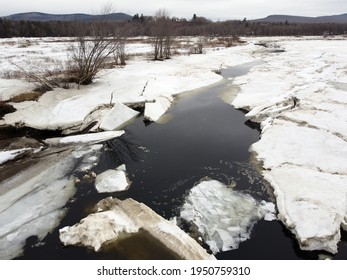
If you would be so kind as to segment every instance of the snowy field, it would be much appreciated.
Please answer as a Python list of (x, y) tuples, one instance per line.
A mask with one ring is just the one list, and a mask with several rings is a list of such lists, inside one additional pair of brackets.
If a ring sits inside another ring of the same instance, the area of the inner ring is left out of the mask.
[[(347, 230), (347, 55), (347, 38), (288, 38), (247, 38), (245, 44), (229, 48), (208, 48), (203, 55), (189, 54), (182, 48), (184, 54), (162, 62), (149, 60), (150, 45), (140, 40), (127, 45), (127, 53), (132, 56), (125, 67), (104, 70), (94, 83), (80, 88), (58, 89), (45, 93), (38, 101), (11, 103), (17, 110), (4, 116), (0, 124), (46, 130), (62, 130), (65, 134), (83, 132), (92, 122), (94, 131), (121, 129), (139, 113), (125, 105), (141, 102), (145, 104), (145, 114), (148, 119), (155, 121), (171, 106), (172, 99), (175, 95), (216, 83), (222, 79), (216, 70), (254, 61), (262, 61), (247, 74), (236, 78), (233, 83), (238, 86), (238, 93), (230, 105), (249, 111), (245, 117), (261, 124), (261, 139), (249, 148), (263, 166), (261, 173), (273, 189), (276, 200), (277, 217), (295, 236), (302, 250), (324, 250), (333, 254), (337, 252), (341, 229)], [(33, 181), (42, 183), (43, 187), (33, 187), (17, 178), (0, 182), (0, 201), (8, 201), (0, 208), (0, 224), (5, 225), (0, 232), (0, 251), (12, 245), (15, 251), (6, 254), (0, 254), (0, 258), (11, 258), (20, 253), (18, 242), (22, 244), (34, 232), (23, 233), (28, 222), (37, 226), (40, 239), (56, 225), (63, 214), (61, 208), (74, 193), (73, 180), (67, 174), (65, 162), (77, 166), (77, 159), (83, 158), (90, 164), (90, 149), (81, 155), (71, 154), (58, 164), (54, 163), (45, 173), (57, 170), (57, 176), (52, 174), (45, 179), (37, 175)], [(0, 101), (7, 101), (12, 97), (34, 89), (34, 85), (18, 77), (16, 65), (33, 70), (52, 67), (68, 59), (66, 50), (71, 43), (69, 39), (24, 39), (0, 39)], [(32, 208), (34, 212), (13, 223), (13, 214), (8, 214), (14, 209), (18, 212), (23, 211), (20, 201), (31, 206), (30, 197), (39, 189), (42, 206)], [(52, 181), (65, 191), (62, 200), (50, 209), (42, 210), (44, 205), (52, 197), (41, 194)], [(0, 151), (0, 164), (4, 164), (25, 151), (18, 149)], [(85, 136), (66, 139), (47, 139), (46, 143), (82, 142)], [(40, 221), (54, 216), (52, 228), (39, 226)], [(18, 191), (9, 189), (10, 183), (20, 180)], [(100, 138), (89, 140), (93, 144), (106, 138)], [(118, 137), (121, 133), (115, 133), (113, 137)], [(188, 42), (182, 40), (182, 46)]]

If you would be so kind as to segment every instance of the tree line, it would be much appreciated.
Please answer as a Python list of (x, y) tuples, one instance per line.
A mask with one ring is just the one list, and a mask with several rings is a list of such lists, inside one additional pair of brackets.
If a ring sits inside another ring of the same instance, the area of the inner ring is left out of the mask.
[[(165, 28), (169, 29), (172, 36), (308, 36), (331, 35), (338, 35), (347, 34), (347, 24), (327, 23), (312, 24), (280, 22), (278, 23), (268, 23), (243, 20), (231, 20), (214, 22), (203, 17), (199, 17), (194, 14), (191, 19), (181, 19), (174, 17), (166, 17), (165, 24)], [(23, 37), (59, 37), (82, 36), (93, 36), (93, 29), (89, 22), (75, 21), (50, 21), (46, 22), (34, 21), (16, 21), (0, 18), (0, 38)], [(120, 36), (125, 36), (129, 37), (138, 36), (151, 36), (156, 35), (159, 29), (157, 17), (146, 16), (135, 14), (131, 20), (124, 22), (119, 21), (107, 22), (108, 27), (112, 35), (116, 29)], [(105, 21), (99, 24), (106, 25)]]

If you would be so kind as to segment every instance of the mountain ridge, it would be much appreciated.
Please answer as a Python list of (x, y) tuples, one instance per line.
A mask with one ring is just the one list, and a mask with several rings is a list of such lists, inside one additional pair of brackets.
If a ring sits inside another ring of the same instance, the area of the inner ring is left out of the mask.
[(345, 14), (335, 15), (326, 16), (310, 17), (303, 16), (287, 15), (270, 15), (264, 18), (252, 20), (252, 21), (257, 22), (266, 22), (273, 23), (278, 22), (299, 23), (335, 23), (346, 24), (347, 22), (347, 13), (343, 13)]
[(3, 17), (1, 18), (18, 21), (22, 20), (29, 21), (91, 21), (104, 20), (127, 21), (133, 17), (129, 15), (124, 13), (113, 13), (102, 15), (94, 15), (82, 13), (64, 14), (53, 14), (37, 12), (29, 12), (25, 13), (18, 13)]
[[(18, 13), (2, 17), (3, 18), (16, 21), (24, 20), (25, 21), (92, 21), (105, 20), (114, 21), (127, 21), (132, 19), (132, 16), (125, 13), (113, 13), (102, 15), (95, 15), (83, 13), (61, 14), (54, 14), (38, 12), (27, 12), (25, 13)], [(273, 23), (277, 22), (300, 23), (334, 23), (347, 24), (347, 13), (343, 13), (345, 14), (324, 16), (313, 17), (290, 15), (286, 15), (278, 14), (270, 15), (264, 18), (256, 19), (249, 21), (256, 22), (264, 22)]]

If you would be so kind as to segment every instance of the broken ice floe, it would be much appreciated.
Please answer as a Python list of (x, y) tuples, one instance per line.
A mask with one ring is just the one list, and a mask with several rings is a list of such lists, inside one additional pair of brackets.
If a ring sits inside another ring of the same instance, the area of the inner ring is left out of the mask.
[(347, 230), (347, 197), (346, 176), (324, 173), (312, 169), (295, 166), (284, 166), (263, 172), (265, 179), (269, 181), (273, 187), (275, 192), (279, 214), (279, 218), (295, 235), (302, 250), (324, 250), (333, 253), (337, 253), (337, 244), (341, 238), (340, 227)]
[(170, 108), (173, 98), (169, 96), (160, 96), (156, 98), (154, 102), (149, 102), (145, 104), (145, 108), (144, 117), (149, 120), (152, 121), (158, 121), (162, 115), (164, 115), (169, 108)]
[(140, 113), (132, 109), (121, 103), (115, 103), (112, 109), (108, 112), (105, 115), (101, 121), (99, 128), (106, 131), (115, 130), (122, 128), (139, 114)]
[(127, 178), (125, 170), (125, 165), (121, 165), (115, 170), (108, 170), (98, 175), (97, 176), (95, 180), (95, 186), (98, 192), (100, 193), (115, 192), (124, 191), (128, 189), (130, 185), (130, 184)]
[(172, 255), (182, 259), (212, 259), (213, 257), (206, 252), (197, 242), (184, 232), (175, 224), (166, 220), (157, 214), (147, 206), (132, 199), (127, 199), (123, 201), (111, 197), (101, 201), (96, 205), (97, 213), (92, 214), (81, 220), (79, 224), (60, 229), (60, 240), (66, 245), (74, 245), (91, 247), (96, 251), (102, 250), (103, 246), (112, 243), (116, 246), (118, 241), (132, 236), (141, 230), (146, 232), (154, 242), (160, 245), (164, 249), (170, 251)]
[[(260, 141), (254, 144), (251, 149), (264, 168), (263, 175), (274, 189), (279, 212), (278, 217), (296, 237), (302, 250), (325, 250), (332, 253), (337, 253), (337, 245), (340, 239), (340, 228), (346, 229), (346, 209), (347, 155), (346, 104), (347, 100), (346, 89), (346, 53), (340, 51), (347, 43), (336, 40), (299, 41), (285, 40), (280, 43), (285, 46), (287, 55), (279, 57), (268, 56), (264, 58), (265, 64), (242, 77), (235, 79), (234, 83), (240, 85), (240, 91), (232, 105), (251, 111), (246, 115), (253, 120), (261, 123), (262, 133)], [(295, 97), (292, 103), (289, 97)], [(299, 107), (297, 102), (300, 98)]]
[(40, 161), (15, 176), (0, 183), (0, 259), (9, 259), (21, 256), (27, 237), (36, 236), (40, 242), (46, 235), (57, 227), (66, 213), (64, 207), (77, 191), (74, 185), (74, 178), (71, 172), (78, 169), (78, 163), (83, 164), (90, 164), (90, 158), (96, 155), (102, 145), (78, 147), (75, 151), (69, 150), (55, 152), (51, 151), (45, 156), (41, 156)]
[(89, 144), (94, 143), (98, 143), (110, 140), (111, 139), (118, 137), (124, 134), (124, 131), (106, 131), (104, 132), (94, 133), (77, 135), (58, 138), (49, 138), (43, 141), (47, 144), (50, 145), (59, 145), (76, 144), (87, 143)]
[(269, 220), (275, 219), (275, 208), (274, 204), (265, 201), (259, 202), (249, 195), (235, 191), (219, 182), (214, 180), (207, 180), (202, 182), (192, 188), (182, 208), (180, 215), (183, 219), (196, 225), (199, 233), (205, 242), (215, 254), (221, 251), (236, 249), (242, 241), (249, 239), (253, 225), (256, 221), (262, 218)]
[(67, 175), (74, 167), (76, 161), (73, 156), (63, 153), (61, 157), (53, 156), (45, 160), (16, 176), (0, 184), (0, 222), (1, 226), (0, 233), (0, 259), (9, 259), (20, 255), (25, 244), (26, 238), (35, 235), (41, 240), (53, 229), (58, 225), (65, 212), (62, 208), (75, 193), (75, 188), (72, 180)]

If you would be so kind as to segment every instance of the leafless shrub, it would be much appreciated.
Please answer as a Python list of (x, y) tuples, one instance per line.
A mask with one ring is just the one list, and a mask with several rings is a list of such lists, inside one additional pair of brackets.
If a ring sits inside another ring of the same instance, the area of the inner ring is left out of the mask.
[(108, 58), (112, 56), (117, 50), (117, 41), (113, 38), (109, 38), (103, 35), (99, 35), (92, 38), (87, 39), (86, 37), (79, 37), (76, 44), (72, 45), (70, 49), (71, 58), (72, 62), (71, 67), (71, 71), (75, 78), (76, 82), (80, 85), (86, 85), (92, 83), (95, 78), (102, 68), (103, 69), (106, 63)]
[[(92, 31), (92, 36), (88, 37), (84, 36), (79, 36), (77, 39), (77, 43), (71, 45), (70, 49), (71, 65), (71, 73), (73, 73), (75, 80), (79, 85), (86, 85), (92, 83), (100, 71), (107, 66), (109, 59), (116, 55), (117, 62), (119, 58), (121, 64), (125, 64), (125, 46), (124, 41), (120, 40), (120, 36), (116, 31), (112, 23), (105, 21), (92, 23), (91, 29)], [(112, 2), (108, 2), (103, 8), (101, 12), (105, 15), (114, 12), (112, 5)]]
[[(86, 38), (82, 36), (76, 39), (76, 42), (72, 43), (69, 49), (69, 62), (61, 62), (54, 60), (55, 67), (52, 69), (32, 69), (29, 71), (19, 65), (15, 65), (17, 68), (16, 75), (26, 78), (29, 82), (33, 83), (43, 91), (49, 91), (56, 87), (65, 88), (69, 88), (71, 83), (76, 83), (79, 85), (86, 85), (92, 83), (99, 72), (106, 67), (113, 55), (115, 55), (116, 62), (125, 65), (126, 56), (125, 51), (125, 40), (119, 41), (117, 36), (106, 36), (107, 29), (102, 29), (102, 26), (97, 26), (95, 36)], [(15, 72), (7, 72), (6, 74), (8, 78), (12, 77)], [(45, 62), (52, 60), (46, 57)]]
[(2, 78), (7, 79), (20, 79), (25, 78), (25, 75), (19, 70), (9, 70), (4, 72), (3, 72), (1, 76)]
[(154, 37), (153, 43), (153, 48), (154, 60), (170, 59), (171, 55), (171, 51), (173, 40), (171, 34), (171, 20), (168, 15), (168, 11), (164, 9), (161, 9), (156, 12), (154, 19), (155, 18), (154, 24), (152, 28), (152, 33)]
[(31, 41), (27, 39), (23, 41), (19, 41), (18, 44), (18, 48), (26, 48), (32, 45)]
[(205, 47), (207, 40), (205, 37), (201, 36), (200, 36), (197, 41), (196, 44), (195, 49), (194, 47), (194, 52), (197, 54), (202, 54), (203, 52), (204, 47)]
[(127, 57), (125, 47), (125, 43), (126, 39), (124, 38), (120, 38), (118, 41), (115, 52), (113, 54), (116, 65), (122, 65), (122, 66), (126, 65), (126, 61)]
[(18, 70), (21, 74), (23, 76), (30, 82), (37, 86), (38, 90), (42, 92), (50, 91), (55, 87), (65, 88), (69, 88), (70, 82), (70, 70), (62, 65), (53, 69), (40, 70), (32, 71), (34, 70), (29, 71), (22, 67), (14, 64), (19, 70)]
[(228, 48), (233, 46), (233, 38), (232, 37), (228, 37), (226, 38), (225, 39), (225, 47)]

